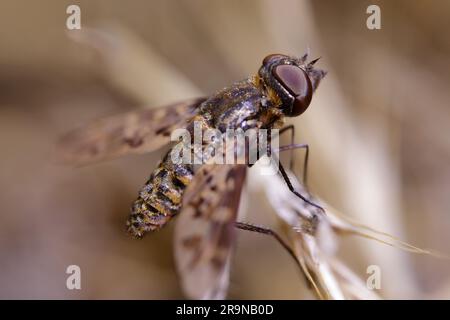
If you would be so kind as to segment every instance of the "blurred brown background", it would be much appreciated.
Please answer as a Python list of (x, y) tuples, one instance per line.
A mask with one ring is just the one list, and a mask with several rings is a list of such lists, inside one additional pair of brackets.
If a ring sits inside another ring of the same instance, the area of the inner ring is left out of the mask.
[[(297, 141), (310, 143), (312, 150), (310, 181), (313, 192), (341, 211), (372, 227), (388, 232), (420, 247), (431, 248), (450, 254), (450, 131), (449, 87), (450, 73), (449, 0), (384, 1), (239, 1), (235, 0), (127, 1), (45, 1), (5, 0), (0, 3), (0, 140), (1, 159), (0, 180), (0, 298), (134, 298), (147, 299), (183, 298), (174, 269), (172, 253), (172, 225), (139, 241), (130, 239), (123, 228), (130, 204), (158, 161), (160, 154), (133, 156), (77, 169), (53, 165), (49, 159), (57, 136), (89, 120), (147, 105), (160, 105), (193, 96), (210, 93), (256, 72), (264, 55), (277, 52), (300, 56), (309, 46), (313, 57), (322, 56), (319, 66), (329, 71), (306, 115), (291, 121), (297, 125)], [(382, 272), (382, 296), (386, 298), (450, 298), (449, 262), (428, 256), (412, 255), (372, 241), (352, 237), (341, 239), (339, 255), (364, 280), (368, 264), (380, 265)], [(270, 239), (252, 234), (239, 234), (232, 274), (230, 298), (312, 298), (298, 271), (286, 253)], [(246, 220), (269, 225), (274, 224), (274, 216), (263, 195), (250, 178), (245, 198)], [(69, 4), (80, 5), (82, 29), (88, 36), (66, 29), (66, 9)], [(67, 291), (65, 269), (70, 264), (80, 265), (82, 274), (82, 290)], [(382, 30), (368, 30), (366, 9), (371, 3), (381, 6)]]

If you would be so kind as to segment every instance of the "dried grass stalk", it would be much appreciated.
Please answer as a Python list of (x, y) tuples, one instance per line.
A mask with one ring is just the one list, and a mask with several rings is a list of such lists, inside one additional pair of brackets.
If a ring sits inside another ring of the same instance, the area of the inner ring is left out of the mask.
[(416, 247), (388, 234), (363, 225), (352, 220), (326, 204), (319, 199), (311, 195), (292, 173), (289, 174), (291, 181), (296, 189), (310, 200), (326, 208), (326, 214), (298, 198), (289, 191), (284, 181), (277, 175), (260, 175), (256, 173), (252, 177), (260, 180), (258, 185), (262, 186), (272, 206), (284, 225), (284, 229), (291, 242), (294, 253), (311, 288), (319, 299), (331, 299), (335, 300), (348, 299), (381, 299), (380, 295), (367, 287), (366, 282), (357, 275), (343, 262), (336, 257), (336, 253), (339, 243), (339, 237), (351, 234), (374, 240), (409, 252), (421, 254), (428, 254), (440, 257), (446, 257), (442, 254)]

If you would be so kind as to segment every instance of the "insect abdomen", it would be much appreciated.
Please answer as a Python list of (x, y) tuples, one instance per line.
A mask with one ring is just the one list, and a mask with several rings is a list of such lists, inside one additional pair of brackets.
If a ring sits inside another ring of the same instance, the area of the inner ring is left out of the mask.
[(150, 177), (140, 191), (139, 196), (132, 206), (130, 216), (127, 222), (128, 231), (136, 238), (141, 238), (146, 232), (156, 230), (160, 228), (179, 212), (181, 206), (183, 193), (193, 177), (192, 166), (187, 164), (174, 165), (170, 157), (170, 150), (163, 160), (150, 176)]

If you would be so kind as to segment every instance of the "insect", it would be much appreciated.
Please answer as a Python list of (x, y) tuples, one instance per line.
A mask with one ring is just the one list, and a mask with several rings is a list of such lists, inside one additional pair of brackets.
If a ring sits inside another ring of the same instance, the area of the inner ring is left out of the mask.
[[(307, 63), (307, 54), (300, 58), (279, 54), (273, 54), (265, 57), (257, 74), (221, 90), (207, 98), (201, 98), (174, 104), (167, 107), (136, 111), (103, 119), (69, 133), (59, 141), (59, 153), (64, 161), (80, 165), (121, 156), (126, 154), (151, 152), (169, 143), (172, 130), (183, 128), (192, 133), (194, 121), (200, 121), (205, 128), (214, 128), (224, 132), (228, 129), (281, 129), (280, 133), (290, 130), (293, 138), (293, 126), (283, 127), (285, 117), (295, 117), (300, 115), (309, 107), (313, 93), (326, 73), (314, 67), (317, 59)], [(246, 170), (251, 164), (205, 164), (198, 166), (191, 164), (174, 164), (169, 151), (150, 176), (134, 202), (127, 223), (127, 229), (135, 238), (141, 238), (148, 232), (160, 229), (175, 216), (180, 215), (175, 232), (175, 254), (184, 289), (191, 298), (224, 298), (227, 289), (229, 264), (233, 245), (235, 227), (247, 230), (268, 233), (254, 226), (235, 221)], [(304, 201), (323, 210), (293, 188), (283, 166), (279, 163), (279, 171), (291, 191)], [(280, 147), (280, 151), (305, 147), (308, 155), (308, 145), (292, 145)]]

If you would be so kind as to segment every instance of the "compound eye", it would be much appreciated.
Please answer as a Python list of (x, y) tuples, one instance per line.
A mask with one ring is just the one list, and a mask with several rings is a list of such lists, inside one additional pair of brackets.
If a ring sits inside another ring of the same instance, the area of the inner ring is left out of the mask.
[(303, 113), (308, 107), (310, 103), (312, 96), (312, 91), (313, 91), (311, 82), (308, 76), (304, 70), (294, 65), (279, 65), (273, 69), (273, 75), (286, 90), (295, 97), (295, 100), (292, 109), (285, 115), (292, 116), (297, 116)]

